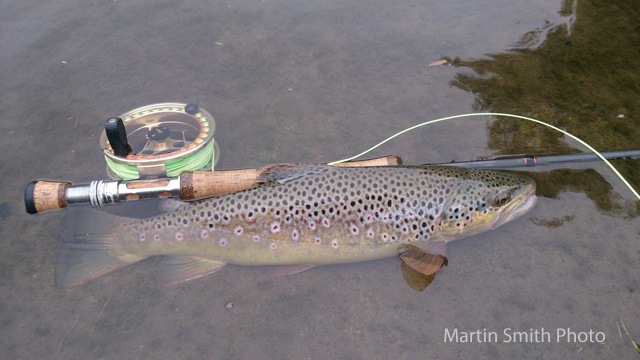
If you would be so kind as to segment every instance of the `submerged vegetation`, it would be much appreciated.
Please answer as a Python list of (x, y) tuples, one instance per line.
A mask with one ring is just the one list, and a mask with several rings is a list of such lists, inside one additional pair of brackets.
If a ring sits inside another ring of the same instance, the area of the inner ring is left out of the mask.
[[(640, 21), (640, 9), (636, 1), (565, 0), (560, 11), (561, 15), (570, 20), (562, 24), (552, 24), (524, 35), (521, 41), (509, 52), (489, 55), (489, 59), (466, 60), (458, 59), (451, 60), (452, 65), (473, 70), (458, 73), (451, 84), (475, 95), (475, 110), (508, 113), (530, 116), (564, 129), (582, 139), (600, 151), (634, 149), (640, 147)], [(537, 125), (500, 117), (490, 125), (490, 147), (500, 154), (520, 154), (524, 152), (539, 154), (571, 152), (561, 134)], [(636, 189), (640, 188), (640, 160), (620, 160), (613, 163)], [(581, 181), (585, 188), (593, 178), (578, 174), (579, 178), (571, 182)], [(611, 210), (612, 204), (602, 200), (596, 202), (602, 210)], [(545, 35), (543, 40), (532, 46), (531, 39)], [(640, 201), (635, 206), (640, 209)]]

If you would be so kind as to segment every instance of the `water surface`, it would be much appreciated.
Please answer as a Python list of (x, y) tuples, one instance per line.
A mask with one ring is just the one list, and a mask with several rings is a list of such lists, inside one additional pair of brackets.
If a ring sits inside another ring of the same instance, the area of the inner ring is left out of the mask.
[[(398, 259), (318, 268), (285, 278), (263, 277), (259, 269), (228, 266), (214, 275), (168, 289), (157, 284), (158, 259), (151, 259), (75, 289), (57, 290), (52, 286), (56, 252), (76, 209), (33, 216), (25, 215), (21, 195), (29, 180), (41, 178), (82, 182), (105, 178), (105, 165), (97, 142), (104, 120), (140, 106), (164, 101), (197, 102), (216, 118), (216, 137), (222, 153), (218, 168), (250, 167), (277, 162), (326, 162), (352, 155), (397, 131), (425, 120), (482, 109), (538, 116), (589, 137), (590, 126), (603, 136), (588, 138), (602, 149), (638, 148), (638, 124), (638, 87), (627, 81), (599, 81), (640, 73), (637, 40), (638, 11), (594, 1), (564, 2), (557, 0), (525, 1), (343, 1), (119, 1), (87, 2), (5, 1), (0, 7), (0, 156), (2, 207), (0, 214), (0, 352), (2, 358), (116, 358), (199, 359), (286, 358), (297, 359), (610, 358), (633, 358), (635, 350), (618, 332), (617, 324), (622, 318), (634, 339), (639, 340), (640, 226), (632, 196), (602, 164), (570, 164), (571, 172), (539, 175), (547, 188), (535, 209), (526, 216), (495, 231), (450, 244), (448, 265), (424, 293), (413, 292), (403, 281)], [(415, 131), (372, 154), (396, 153), (409, 163), (467, 160), (503, 153), (570, 151), (574, 144), (532, 128), (483, 118), (441, 123)], [(617, 47), (605, 52), (616, 69), (592, 65), (606, 55), (563, 61), (577, 43), (585, 54), (603, 50), (580, 39), (586, 29), (616, 36)], [(452, 343), (444, 341), (445, 330), (498, 332), (498, 343)], [(527, 332), (544, 329), (552, 334), (550, 341), (503, 343), (505, 329)], [(605, 334), (604, 344), (556, 339), (557, 329)], [(539, 76), (532, 63), (545, 71), (556, 65), (544, 88), (526, 85), (523, 79)], [(580, 97), (543, 98), (540, 93), (570, 85)], [(594, 116), (577, 125), (567, 120), (579, 107)], [(624, 165), (637, 187), (637, 161)], [(454, 66), (425, 66), (442, 58), (455, 59)], [(146, 211), (150, 204), (111, 211)], [(597, 21), (610, 16), (618, 21)], [(613, 94), (590, 98), (588, 94)]]

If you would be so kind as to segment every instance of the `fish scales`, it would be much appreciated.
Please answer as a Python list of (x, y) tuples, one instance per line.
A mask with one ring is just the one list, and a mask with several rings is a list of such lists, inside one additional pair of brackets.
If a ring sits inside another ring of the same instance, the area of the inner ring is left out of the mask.
[[(411, 243), (421, 247), (426, 243), (442, 242), (474, 234), (492, 227), (508, 206), (514, 208), (531, 195), (536, 186), (530, 178), (503, 172), (445, 167), (333, 167), (325, 165), (288, 165), (268, 171), (263, 186), (234, 193), (184, 204), (173, 211), (154, 217), (116, 225), (107, 238), (109, 256), (117, 260), (119, 267), (156, 255), (176, 255), (183, 269), (191, 259), (207, 262), (191, 276), (176, 275), (176, 281), (187, 280), (216, 270), (227, 263), (243, 265), (317, 265), (363, 261), (398, 255), (398, 245)], [(73, 254), (63, 254), (70, 261), (75, 261)]]

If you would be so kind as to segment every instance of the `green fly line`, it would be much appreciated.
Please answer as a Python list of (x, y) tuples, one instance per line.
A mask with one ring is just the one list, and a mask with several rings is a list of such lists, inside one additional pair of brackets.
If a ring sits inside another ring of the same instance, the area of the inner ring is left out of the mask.
[[(181, 172), (195, 170), (214, 170), (215, 158), (214, 139), (210, 139), (212, 140), (199, 151), (186, 157), (167, 162), (165, 165), (166, 173), (168, 177), (174, 177), (179, 176)], [(108, 166), (118, 178), (125, 180), (130, 180), (139, 179), (139, 173), (136, 165), (118, 163), (105, 156), (106, 161)], [(210, 169), (208, 166), (210, 163)]]
[(389, 141), (401, 135), (420, 127), (435, 123), (459, 118), (485, 116), (497, 116), (515, 118), (530, 121), (542, 125), (560, 132), (566, 136), (576, 141), (584, 146), (602, 160), (627, 187), (635, 195), (638, 200), (640, 200), (640, 195), (607, 159), (599, 152), (587, 143), (579, 138), (557, 127), (536, 119), (518, 115), (503, 113), (495, 113), (490, 112), (486, 113), (472, 113), (450, 116), (436, 119), (424, 122), (408, 128), (397, 133), (391, 136), (379, 143), (361, 153), (351, 157), (329, 163), (331, 165), (350, 161), (368, 153)]

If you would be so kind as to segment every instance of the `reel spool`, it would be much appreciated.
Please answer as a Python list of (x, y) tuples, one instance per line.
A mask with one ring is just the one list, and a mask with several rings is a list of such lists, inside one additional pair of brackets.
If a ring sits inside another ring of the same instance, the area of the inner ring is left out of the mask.
[(107, 121), (100, 140), (107, 164), (107, 173), (110, 178), (127, 180), (164, 178), (178, 176), (181, 172), (205, 169), (212, 170), (219, 157), (219, 149), (213, 138), (216, 123), (210, 113), (195, 104), (175, 103), (159, 103), (135, 109)]

